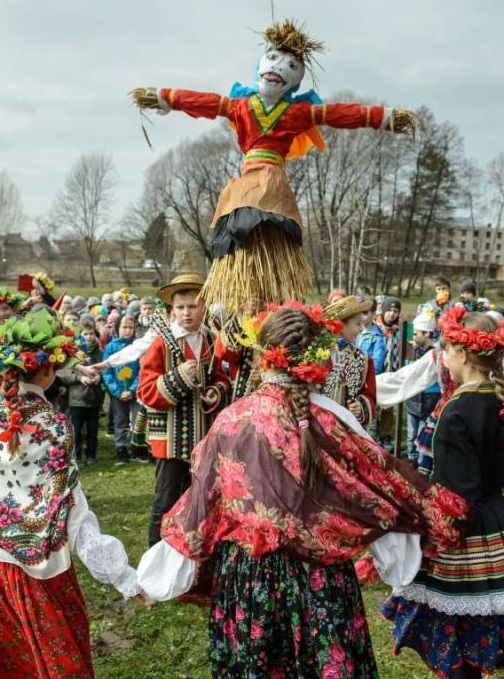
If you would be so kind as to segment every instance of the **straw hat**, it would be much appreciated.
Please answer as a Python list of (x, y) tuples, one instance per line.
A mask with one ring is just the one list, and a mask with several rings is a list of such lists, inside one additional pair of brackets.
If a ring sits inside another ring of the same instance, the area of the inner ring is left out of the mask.
[(166, 304), (172, 304), (172, 299), (174, 294), (183, 290), (193, 290), (200, 291), (204, 284), (204, 279), (196, 273), (184, 273), (175, 277), (169, 284), (162, 287), (157, 291), (157, 297), (162, 300)]
[(324, 315), (343, 321), (356, 314), (365, 312), (371, 309), (373, 305), (373, 301), (362, 297), (350, 296), (346, 296), (333, 302), (326, 307), (324, 311)]

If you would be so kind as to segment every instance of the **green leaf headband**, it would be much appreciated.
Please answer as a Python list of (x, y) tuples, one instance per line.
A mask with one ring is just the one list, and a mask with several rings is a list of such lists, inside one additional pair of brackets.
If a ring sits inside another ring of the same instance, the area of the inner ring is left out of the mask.
[(78, 348), (74, 332), (69, 329), (63, 329), (55, 318), (45, 308), (35, 312), (29, 313), (22, 318), (13, 317), (9, 319), (0, 326), (0, 373), (14, 367), (24, 372), (33, 371), (49, 363), (54, 363), (59, 367), (72, 365), (79, 361)]

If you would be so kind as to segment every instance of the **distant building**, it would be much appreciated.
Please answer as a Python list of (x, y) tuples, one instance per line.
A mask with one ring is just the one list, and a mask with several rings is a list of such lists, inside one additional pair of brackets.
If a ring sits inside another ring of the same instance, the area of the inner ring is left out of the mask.
[(490, 225), (475, 227), (457, 224), (438, 231), (435, 236), (427, 254), (423, 259), (426, 265), (426, 273), (433, 273), (443, 269), (450, 278), (451, 272), (454, 277), (461, 276), (476, 276), (479, 271), (488, 271), (488, 278), (504, 278), (504, 229), (495, 228)]

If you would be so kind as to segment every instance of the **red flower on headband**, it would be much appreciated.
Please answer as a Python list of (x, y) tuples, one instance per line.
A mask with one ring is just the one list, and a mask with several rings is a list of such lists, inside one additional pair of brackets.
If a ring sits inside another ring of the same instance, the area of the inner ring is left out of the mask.
[(76, 355), (78, 351), (78, 347), (76, 345), (65, 342), (62, 342), (60, 346), (63, 352), (68, 356), (72, 356)]
[(21, 352), (20, 355), (21, 360), (23, 361), (24, 367), (28, 372), (35, 370), (37, 370), (40, 366), (37, 360), (35, 352)]
[(493, 352), (498, 345), (504, 347), (504, 322), (495, 332), (488, 332), (475, 328), (467, 328), (459, 322), (468, 314), (463, 306), (455, 306), (445, 311), (439, 322), (443, 337), (447, 341), (452, 344), (463, 346), (467, 351), (471, 351), (476, 353), (487, 354)]
[(287, 349), (284, 347), (275, 347), (265, 351), (262, 355), (261, 360), (261, 367), (267, 367), (274, 366), (280, 368), (285, 368), (289, 366), (289, 361)]
[(472, 343), (468, 347), (469, 350), (476, 351), (492, 351), (496, 348), (498, 341), (495, 333), (491, 334), (483, 331), (476, 331), (472, 339)]
[(319, 325), (325, 325), (324, 314), (324, 309), (321, 303), (317, 303), (306, 309), (305, 312), (313, 321)]
[(340, 335), (343, 329), (344, 325), (342, 321), (332, 318), (325, 318), (325, 325), (332, 334), (336, 335)]
[(317, 383), (321, 384), (325, 382), (331, 370), (330, 368), (324, 367), (315, 363), (305, 364), (307, 363), (302, 363), (297, 366), (291, 368), (291, 374), (302, 381), (310, 383)]

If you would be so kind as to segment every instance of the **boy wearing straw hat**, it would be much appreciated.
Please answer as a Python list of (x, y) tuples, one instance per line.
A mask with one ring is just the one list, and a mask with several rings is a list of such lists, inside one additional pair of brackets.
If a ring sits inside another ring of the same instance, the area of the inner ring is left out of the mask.
[(227, 402), (229, 384), (218, 360), (212, 361), (213, 347), (211, 333), (203, 324), (205, 308), (200, 294), (204, 281), (198, 274), (186, 273), (178, 276), (158, 291), (157, 295), (166, 305), (171, 306), (173, 319), (169, 324), (157, 313), (153, 319), (151, 329), (157, 334), (142, 358), (137, 396), (147, 410), (147, 436), (153, 456), (156, 460), (156, 485), (149, 532), (150, 547), (160, 540), (159, 532), (162, 517), (190, 485), (190, 458), (192, 449), (205, 435), (217, 410)]
[(338, 351), (332, 352), (332, 371), (328, 377), (324, 386), (324, 393), (341, 405), (347, 408), (358, 420), (362, 425), (367, 426), (374, 419), (376, 411), (376, 382), (373, 361), (369, 359), (367, 354), (355, 346), (355, 341), (358, 335), (362, 330), (362, 315), (372, 307), (372, 300), (354, 296), (346, 296), (333, 302), (326, 307), (323, 315), (342, 321), (344, 325), (341, 337), (338, 341)]

